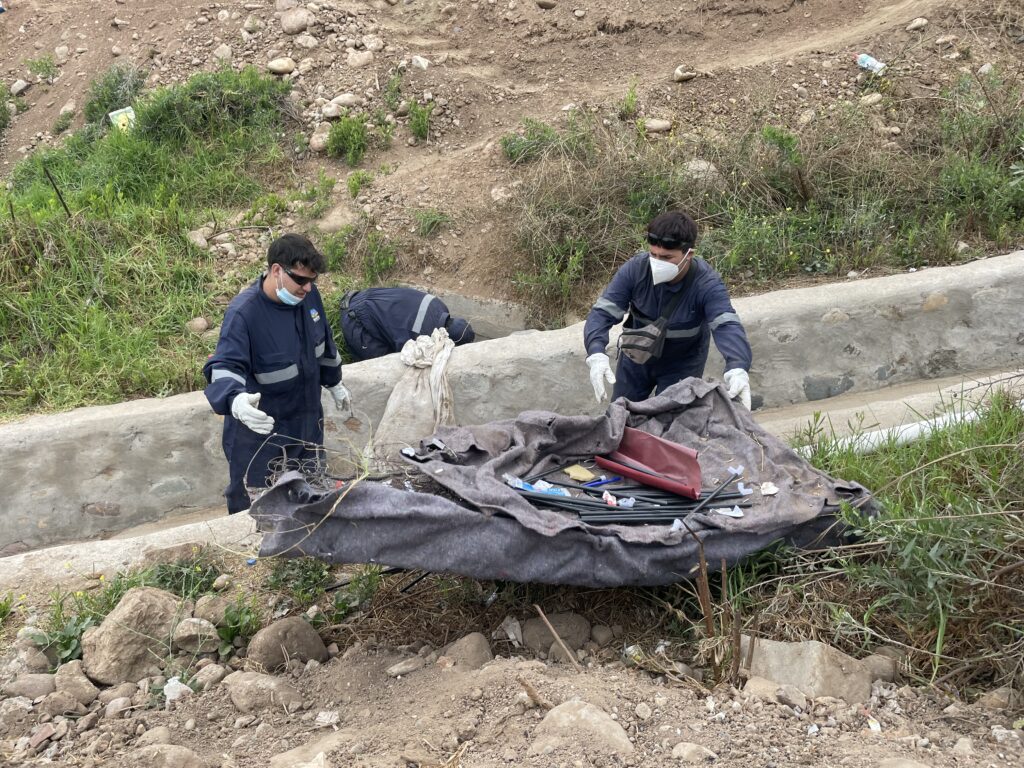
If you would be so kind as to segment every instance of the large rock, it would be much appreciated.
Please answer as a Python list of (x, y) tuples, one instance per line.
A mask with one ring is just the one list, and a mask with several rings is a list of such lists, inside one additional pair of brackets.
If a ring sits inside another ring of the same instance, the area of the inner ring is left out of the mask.
[(188, 748), (170, 744), (159, 744), (144, 747), (133, 752), (129, 758), (132, 764), (149, 768), (208, 768), (209, 764)]
[(99, 690), (88, 678), (84, 672), (81, 660), (75, 660), (62, 665), (57, 671), (55, 677), (56, 690), (66, 692), (83, 705), (88, 706), (99, 696)]
[(633, 753), (634, 747), (624, 729), (604, 711), (590, 703), (579, 701), (569, 701), (552, 708), (535, 730), (535, 739), (529, 749), (530, 754), (536, 755), (565, 746), (581, 747), (590, 755), (628, 755)]
[(201, 618), (186, 618), (176, 626), (173, 635), (173, 646), (178, 649), (190, 653), (212, 653), (218, 650), (220, 643), (217, 627), (211, 622)]
[[(591, 629), (589, 621), (580, 615), (573, 613), (561, 613), (548, 616), (550, 623), (570, 651), (578, 650), (590, 639)], [(527, 620), (523, 626), (523, 640), (525, 645), (536, 653), (547, 653), (555, 639), (543, 621), (537, 618)]]
[(245, 713), (271, 708), (291, 712), (297, 711), (302, 705), (302, 698), (298, 691), (287, 682), (274, 676), (253, 672), (235, 672), (224, 678), (223, 685), (227, 688), (232, 702), (236, 708)]
[(55, 675), (42, 673), (40, 674), (26, 674), (22, 675), (12, 682), (4, 686), (3, 693), (9, 697), (25, 697), (32, 700), (52, 693), (56, 690)]
[(43, 700), (36, 706), (36, 712), (54, 717), (61, 715), (85, 714), (86, 710), (73, 696), (66, 692), (62, 691), (56, 691), (45, 696)]
[(294, 8), (283, 13), (281, 17), (281, 22), (282, 30), (285, 34), (292, 35), (297, 35), (305, 31), (308, 27), (314, 23), (315, 19), (312, 13), (304, 8)]
[[(852, 704), (865, 702), (871, 695), (872, 671), (859, 661), (821, 642), (809, 641), (791, 643), (774, 641), (757, 638), (754, 642), (754, 650), (750, 673), (776, 682), (795, 686), (811, 699), (826, 696), (843, 699)], [(741, 658), (747, 658), (750, 638), (745, 635), (742, 639)]]
[(671, 756), (680, 762), (687, 763), (707, 764), (717, 760), (717, 754), (703, 746), (695, 743), (687, 742), (679, 742), (673, 748)]
[(195, 618), (202, 619), (218, 627), (223, 625), (227, 609), (233, 604), (233, 601), (222, 595), (207, 594), (202, 596), (197, 600), (193, 615)]
[(95, 682), (107, 685), (115, 685), (126, 681), (134, 682), (159, 672), (158, 661), (169, 654), (171, 635), (182, 610), (180, 601), (174, 594), (154, 588), (138, 587), (128, 591), (115, 608), (96, 629), (87, 632), (83, 638), (83, 671)]
[(288, 617), (275, 622), (256, 633), (249, 643), (247, 654), (247, 666), (269, 672), (281, 668), (289, 660), (298, 660), (304, 663), (312, 659), (322, 663), (327, 661), (328, 657), (326, 647), (316, 631), (308, 622), (299, 617)]
[(297, 65), (295, 61), (290, 57), (281, 57), (271, 60), (267, 65), (267, 69), (274, 74), (284, 75), (289, 74), (294, 71)]
[(484, 635), (480, 633), (472, 633), (454, 642), (445, 650), (443, 655), (447, 657), (453, 662), (456, 669), (465, 671), (478, 669), (494, 658), (488, 642)]

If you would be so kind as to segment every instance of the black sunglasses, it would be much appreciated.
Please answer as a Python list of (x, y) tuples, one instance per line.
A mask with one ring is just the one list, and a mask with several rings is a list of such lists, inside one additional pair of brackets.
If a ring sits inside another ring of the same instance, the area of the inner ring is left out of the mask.
[(663, 238), (648, 232), (646, 236), (648, 244), (664, 248), (668, 250), (675, 250), (680, 249), (683, 244), (682, 240), (674, 238)]
[(300, 286), (304, 286), (314, 282), (318, 278), (315, 275), (311, 277), (308, 276), (298, 275), (289, 269), (282, 267), (283, 270), (294, 282)]

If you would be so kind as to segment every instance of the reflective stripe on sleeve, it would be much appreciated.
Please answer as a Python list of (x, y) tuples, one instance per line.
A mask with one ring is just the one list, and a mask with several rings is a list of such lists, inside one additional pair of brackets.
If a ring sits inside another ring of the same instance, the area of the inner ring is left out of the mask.
[(245, 378), (231, 371), (224, 369), (216, 368), (212, 370), (211, 377), (211, 383), (223, 379), (232, 379), (244, 386), (246, 383)]
[(320, 360), (319, 365), (322, 367), (339, 367), (341, 364), (341, 358), (339, 354), (331, 358), (324, 358)]
[(604, 311), (611, 316), (617, 321), (621, 321), (625, 315), (626, 310), (620, 307), (612, 301), (602, 296), (594, 303), (593, 308)]
[(709, 322), (709, 327), (712, 331), (714, 330), (723, 324), (730, 322), (735, 322), (739, 323), (740, 321), (738, 314), (731, 312), (721, 314)]
[(326, 342), (323, 342), (316, 346), (314, 351), (317, 358), (322, 357), (325, 351), (326, 347)]
[(427, 310), (430, 304), (436, 297), (428, 293), (424, 297), (421, 302), (412, 328), (412, 332), (418, 335), (421, 333), (423, 324)]
[(270, 384), (279, 383), (297, 377), (299, 372), (298, 367), (295, 363), (285, 368), (279, 370), (266, 373), (255, 373), (254, 376), (258, 384)]

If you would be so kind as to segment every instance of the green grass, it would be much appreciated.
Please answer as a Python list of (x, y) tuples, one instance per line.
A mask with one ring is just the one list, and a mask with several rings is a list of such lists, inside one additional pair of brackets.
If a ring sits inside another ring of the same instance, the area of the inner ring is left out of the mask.
[(416, 223), (416, 233), (422, 237), (430, 237), (436, 234), (442, 229), (451, 224), (452, 220), (451, 216), (447, 213), (438, 209), (430, 208), (415, 211), (412, 216)]
[[(183, 85), (162, 89), (135, 101), (136, 127), (131, 132), (111, 131), (94, 122), (68, 137), (61, 148), (36, 153), (13, 169), (10, 190), (0, 193), (0, 281), (7, 287), (0, 297), (0, 417), (188, 391), (202, 386), (201, 367), (214, 342), (186, 333), (185, 324), (195, 316), (215, 317), (219, 310), (211, 302), (218, 289), (209, 253), (196, 251), (183, 234), (208, 217), (210, 208), (250, 206), (281, 162), (281, 107), (288, 86), (250, 70), (198, 75)], [(108, 74), (91, 88), (92, 96), (120, 91), (126, 79)], [(43, 170), (52, 174), (73, 215), (69, 220)], [(92, 108), (92, 116), (104, 115), (108, 105)]]
[(300, 557), (298, 558), (275, 558), (271, 572), (266, 581), (266, 586), (271, 589), (285, 592), (291, 596), (299, 608), (303, 609), (315, 603), (325, 592), (325, 588), (331, 581), (330, 566), (323, 561), (312, 557)]
[(397, 110), (401, 103), (403, 71), (397, 69), (393, 71), (384, 87), (381, 98), (387, 109), (393, 112)]
[[(966, 258), (957, 243), (968, 242), (976, 252), (997, 252), (1013, 246), (1024, 234), (1024, 98), (1018, 84), (992, 76), (981, 81), (965, 80), (936, 100), (897, 99), (886, 116), (895, 124), (906, 125), (899, 151), (887, 146), (859, 106), (843, 107), (799, 130), (776, 121), (766, 107), (746, 129), (692, 134), (651, 141), (628, 124), (572, 113), (558, 126), (525, 119), (519, 131), (503, 136), (500, 143), (518, 178), (511, 204), (513, 231), (525, 264), (517, 281), (522, 296), (544, 317), (554, 320), (570, 308), (581, 311), (619, 265), (642, 246), (642, 229), (651, 218), (666, 209), (685, 209), (697, 218), (702, 234), (697, 254), (711, 262), (731, 284), (744, 283), (754, 288), (801, 273), (842, 276), (851, 270), (875, 269), (875, 273), (951, 263)], [(710, 171), (690, 165), (697, 158), (713, 167)]]
[[(906, 445), (889, 440), (870, 453), (858, 453), (819, 419), (798, 440), (812, 443), (810, 462), (835, 477), (862, 483), (874, 492), (881, 508), (875, 517), (847, 507), (843, 517), (856, 538), (849, 545), (811, 554), (782, 549), (761, 553), (729, 572), (727, 605), (740, 610), (744, 632), (788, 640), (817, 638), (861, 658), (879, 645), (892, 645), (908, 653), (910, 669), (919, 678), (960, 688), (1022, 683), (1024, 672), (1019, 663), (1024, 646), (1024, 568), (1024, 527), (1019, 510), (1024, 491), (1024, 413), (1011, 396), (997, 392), (981, 409), (978, 421), (963, 420)], [(679, 605), (698, 623), (693, 599), (687, 596)], [(721, 597), (721, 580), (712, 573), (711, 583)]]
[(622, 120), (628, 121), (633, 120), (639, 115), (639, 101), (638, 86), (635, 80), (633, 81), (619, 105), (618, 112), (618, 117)]
[(358, 197), (361, 191), (372, 182), (374, 178), (374, 173), (367, 171), (360, 170), (350, 173), (347, 179), (346, 184), (350, 197), (354, 199)]
[(417, 140), (424, 141), (428, 139), (430, 131), (430, 120), (435, 104), (432, 103), (425, 106), (422, 106), (416, 103), (411, 103), (409, 109), (409, 127), (412, 134)]

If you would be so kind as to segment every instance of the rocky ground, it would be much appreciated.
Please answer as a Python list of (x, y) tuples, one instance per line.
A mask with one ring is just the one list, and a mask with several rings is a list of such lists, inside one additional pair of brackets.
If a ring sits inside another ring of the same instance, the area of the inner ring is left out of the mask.
[[(901, 768), (1020, 765), (1024, 760), (1016, 692), (999, 688), (968, 704), (928, 688), (906, 684), (898, 651), (886, 647), (859, 661), (819, 643), (777, 643), (759, 639), (734, 685), (710, 682), (710, 672), (694, 661), (692, 647), (644, 634), (641, 610), (618, 607), (608, 593), (575, 596), (577, 611), (552, 606), (542, 617), (531, 605), (462, 607), (461, 620), (452, 623), (452, 591), (444, 604), (429, 588), (417, 597), (385, 588), (360, 612), (334, 624), (310, 623), (317, 610), (276, 619), (252, 636), (226, 644), (218, 634), (237, 595), (252, 593), (251, 567), (235, 575), (223, 574), (194, 602), (150, 586), (130, 589), (99, 626), (85, 631), (81, 658), (54, 669), (54, 654), (36, 639), (47, 610), (42, 596), (27, 596), (17, 616), (25, 625), (0, 648), (0, 757), (5, 765), (134, 766), (410, 766), (652, 766), (711, 763), (730, 766), (837, 766)], [(396, 617), (413, 612), (436, 614), (414, 630)]]

